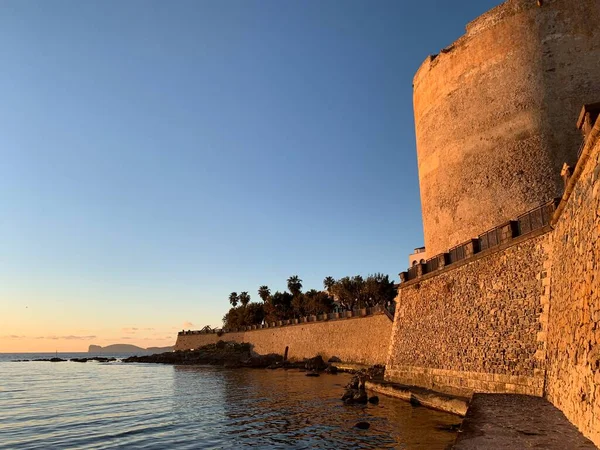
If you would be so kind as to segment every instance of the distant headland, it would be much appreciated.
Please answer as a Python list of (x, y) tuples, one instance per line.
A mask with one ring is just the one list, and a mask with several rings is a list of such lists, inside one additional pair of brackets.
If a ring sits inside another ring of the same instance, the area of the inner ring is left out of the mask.
[(167, 352), (173, 350), (173, 346), (161, 347), (156, 347), (142, 348), (134, 345), (128, 344), (114, 344), (103, 347), (96, 345), (90, 345), (87, 353), (102, 354), (134, 353), (148, 353)]

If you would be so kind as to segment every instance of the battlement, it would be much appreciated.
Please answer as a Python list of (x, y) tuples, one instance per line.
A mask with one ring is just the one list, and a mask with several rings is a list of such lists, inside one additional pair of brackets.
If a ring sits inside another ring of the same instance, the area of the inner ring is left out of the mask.
[(415, 74), (413, 81), (413, 86), (417, 85), (423, 75), (435, 66), (440, 59), (445, 57), (445, 55), (459, 49), (480, 33), (500, 24), (509, 18), (525, 9), (537, 8), (536, 0), (508, 0), (503, 3), (490, 10), (468, 23), (465, 28), (465, 33), (451, 44), (443, 49), (437, 54), (429, 55), (423, 62)]
[(516, 14), (528, 9), (538, 8), (536, 0), (508, 0), (503, 3), (488, 11), (470, 22), (466, 26), (466, 34), (462, 37), (471, 37), (496, 25)]
[(483, 233), (476, 237), (454, 247), (445, 252), (428, 259), (423, 263), (419, 263), (400, 273), (401, 287), (411, 281), (419, 279), (426, 275), (433, 274), (450, 267), (454, 268), (460, 263), (467, 263), (476, 258), (501, 250), (514, 243), (521, 242), (524, 238), (537, 236), (536, 231), (550, 231), (549, 226), (560, 201), (559, 197), (555, 199), (529, 211), (512, 220), (497, 226)]

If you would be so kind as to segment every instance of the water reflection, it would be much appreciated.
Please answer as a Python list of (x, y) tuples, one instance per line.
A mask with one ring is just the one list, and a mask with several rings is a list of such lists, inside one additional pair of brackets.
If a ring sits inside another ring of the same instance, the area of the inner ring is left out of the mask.
[[(211, 404), (219, 404), (208, 409), (201, 399), (197, 399), (196, 416), (205, 423), (207, 413), (224, 416), (212, 418), (213, 429), (227, 434), (229, 441), (220, 443), (231, 447), (248, 446), (275, 448), (398, 448), (424, 449), (445, 448), (453, 442), (455, 435), (441, 429), (459, 421), (456, 417), (422, 408), (416, 408), (405, 402), (382, 397), (379, 405), (355, 406), (346, 406), (339, 399), (350, 376), (342, 374), (335, 376), (324, 375), (318, 378), (305, 377), (303, 373), (295, 371), (241, 370), (227, 370), (201, 367), (179, 366), (175, 368), (174, 389), (182, 389), (173, 396), (185, 402), (181, 410), (193, 409), (191, 403), (197, 394), (210, 389)], [(359, 430), (353, 427), (359, 421), (368, 421), (371, 425), (370, 430)], [(210, 387), (204, 383), (210, 379)]]
[[(146, 449), (236, 449), (242, 447), (271, 448), (377, 448), (442, 449), (454, 441), (454, 435), (437, 427), (459, 422), (453, 416), (410, 406), (404, 402), (382, 397), (379, 406), (344, 406), (339, 399), (350, 376), (343, 375), (308, 378), (296, 371), (234, 370), (210, 367), (170, 366), (148, 364), (54, 363), (42, 362), (13, 363), (0, 361), (0, 449)], [(352, 428), (356, 422), (365, 420), (371, 424), (369, 431)]]

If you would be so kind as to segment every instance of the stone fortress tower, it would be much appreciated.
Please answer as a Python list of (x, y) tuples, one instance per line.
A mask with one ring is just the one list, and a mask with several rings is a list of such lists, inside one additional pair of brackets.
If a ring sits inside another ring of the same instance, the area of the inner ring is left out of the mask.
[(465, 35), (438, 55), (427, 58), (414, 77), (414, 104), (421, 199), (426, 252), (432, 257), (449, 249), (560, 195), (564, 187), (560, 175), (563, 162), (574, 164), (582, 138), (574, 126), (582, 105), (597, 101), (600, 90), (600, 0), (509, 0), (468, 24)]

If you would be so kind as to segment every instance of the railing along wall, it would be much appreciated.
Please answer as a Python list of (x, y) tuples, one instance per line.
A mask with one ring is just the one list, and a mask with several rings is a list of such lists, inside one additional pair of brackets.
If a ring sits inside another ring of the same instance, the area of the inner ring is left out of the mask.
[(560, 199), (555, 199), (521, 215), (517, 219), (506, 222), (483, 233), (475, 238), (451, 248), (448, 252), (437, 255), (429, 259), (424, 263), (417, 264), (399, 275), (402, 283), (416, 279), (426, 274), (435, 272), (455, 263), (468, 259), (476, 254), (509, 242), (516, 237), (522, 236), (549, 225), (554, 212), (557, 208)]
[(359, 317), (371, 316), (376, 314), (385, 313), (393, 318), (394, 305), (388, 307), (380, 304), (372, 307), (351, 310), (317, 315), (312, 315), (296, 318), (276, 321), (260, 324), (229, 329), (191, 330), (182, 330), (177, 334), (181, 336), (190, 335), (216, 334), (220, 335), (225, 333), (240, 332), (279, 327), (301, 324)]

